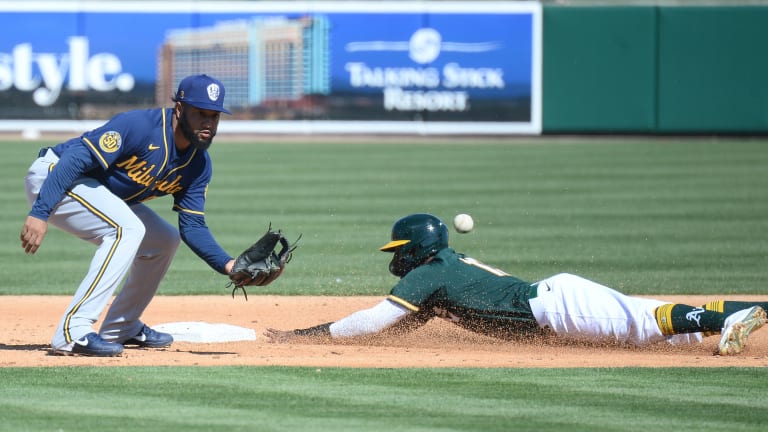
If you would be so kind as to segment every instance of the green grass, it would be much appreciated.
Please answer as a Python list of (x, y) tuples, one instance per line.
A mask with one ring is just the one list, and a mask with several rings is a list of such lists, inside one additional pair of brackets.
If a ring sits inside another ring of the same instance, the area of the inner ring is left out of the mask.
[[(567, 270), (634, 294), (764, 294), (768, 249), (764, 236), (768, 223), (768, 140), (710, 139), (515, 139), (473, 143), (403, 142), (365, 143), (217, 143), (212, 150), (216, 171), (209, 191), (208, 222), (221, 244), (234, 255), (262, 233), (270, 221), (293, 237), (304, 234), (287, 274), (261, 292), (297, 295), (385, 295), (396, 280), (387, 272), (388, 256), (376, 250), (388, 240), (391, 223), (407, 213), (428, 211), (449, 221), (459, 211), (473, 214), (477, 229), (469, 235), (451, 235), (454, 247), (531, 281)], [(765, 368), (575, 369), (330, 369), (263, 367), (0, 368), (0, 431), (392, 431), (512, 431), (763, 430), (768, 421)], [(91, 246), (52, 229), (37, 256), (24, 256), (17, 235), (28, 210), (23, 191), (23, 174), (42, 143), (1, 142), (0, 189), (4, 205), (0, 212), (1, 255), (4, 281), (0, 294), (72, 294), (94, 251)], [(229, 294), (224, 280), (183, 247), (160, 290), (160, 295)], [(172, 219), (169, 198), (151, 201), (150, 206)]]
[[(431, 212), (449, 222), (455, 213), (468, 212), (476, 218), (476, 231), (467, 235), (452, 234), (451, 243), (458, 249), (532, 282), (559, 272), (573, 272), (632, 294), (700, 294), (765, 293), (765, 270), (768, 266), (768, 243), (762, 238), (768, 227), (768, 175), (768, 140), (708, 139), (515, 139), (468, 143), (414, 142), (404, 138), (402, 142), (366, 143), (218, 143), (211, 149), (216, 171), (209, 192), (207, 221), (220, 243), (234, 255), (262, 233), (270, 222), (293, 238), (304, 235), (289, 269), (281, 280), (267, 288), (264, 293), (342, 295), (385, 295), (396, 280), (387, 271), (389, 255), (378, 252), (396, 218), (415, 212)], [(94, 248), (53, 228), (36, 257), (24, 256), (16, 239), (28, 206), (23, 191), (23, 175), (41, 143), (1, 143), (4, 156), (0, 164), (0, 188), (5, 206), (0, 212), (0, 234), (8, 240), (0, 245), (0, 257), (9, 270), (0, 294), (70, 294), (85, 271)], [(162, 287), (159, 294), (226, 294), (225, 281), (183, 246)], [(151, 206), (174, 221), (170, 197), (150, 201)]]
[(743, 431), (764, 430), (768, 395), (764, 390), (765, 373), (764, 369), (656, 369), (638, 368), (596, 369), (329, 369), (265, 367), (100, 368), (74, 367), (35, 369), (0, 369), (0, 431), (211, 431), (215, 430), (244, 431), (562, 431), (714, 430)]

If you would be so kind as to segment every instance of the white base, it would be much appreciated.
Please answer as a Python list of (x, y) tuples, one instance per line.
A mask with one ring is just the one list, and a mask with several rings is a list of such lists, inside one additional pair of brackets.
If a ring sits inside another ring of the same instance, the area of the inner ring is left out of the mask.
[(176, 322), (157, 325), (153, 325), (153, 329), (159, 331), (171, 334), (175, 341), (206, 343), (213, 343), (239, 341), (251, 341), (256, 340), (256, 334), (255, 330), (232, 325), (219, 323), (215, 324), (202, 322)]

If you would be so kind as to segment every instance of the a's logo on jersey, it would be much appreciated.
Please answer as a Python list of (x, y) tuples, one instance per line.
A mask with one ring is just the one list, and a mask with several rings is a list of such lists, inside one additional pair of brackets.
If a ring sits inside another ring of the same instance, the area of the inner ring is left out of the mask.
[(121, 137), (119, 133), (115, 131), (108, 131), (103, 134), (99, 139), (99, 146), (101, 150), (107, 153), (114, 153), (120, 148), (122, 141)]
[(211, 83), (207, 88), (208, 97), (213, 101), (217, 101), (219, 99), (220, 95), (220, 89), (218, 85), (214, 83)]
[(159, 149), (160, 147), (153, 144), (149, 144), (148, 148), (151, 152), (152, 151)]

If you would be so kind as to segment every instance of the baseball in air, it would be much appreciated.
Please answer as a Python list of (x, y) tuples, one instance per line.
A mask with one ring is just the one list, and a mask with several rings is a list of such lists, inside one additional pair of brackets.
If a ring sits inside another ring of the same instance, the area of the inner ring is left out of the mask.
[(467, 233), (473, 230), (474, 226), (474, 222), (471, 216), (467, 214), (459, 214), (454, 217), (453, 223), (455, 230), (460, 233)]

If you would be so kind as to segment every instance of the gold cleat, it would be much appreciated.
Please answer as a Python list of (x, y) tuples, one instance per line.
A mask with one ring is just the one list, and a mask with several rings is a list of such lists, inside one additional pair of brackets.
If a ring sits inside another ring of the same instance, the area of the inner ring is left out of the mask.
[(726, 318), (718, 348), (716, 354), (723, 355), (735, 355), (742, 352), (746, 344), (748, 337), (752, 331), (757, 330), (765, 324), (767, 319), (765, 310), (758, 306), (736, 312)]

